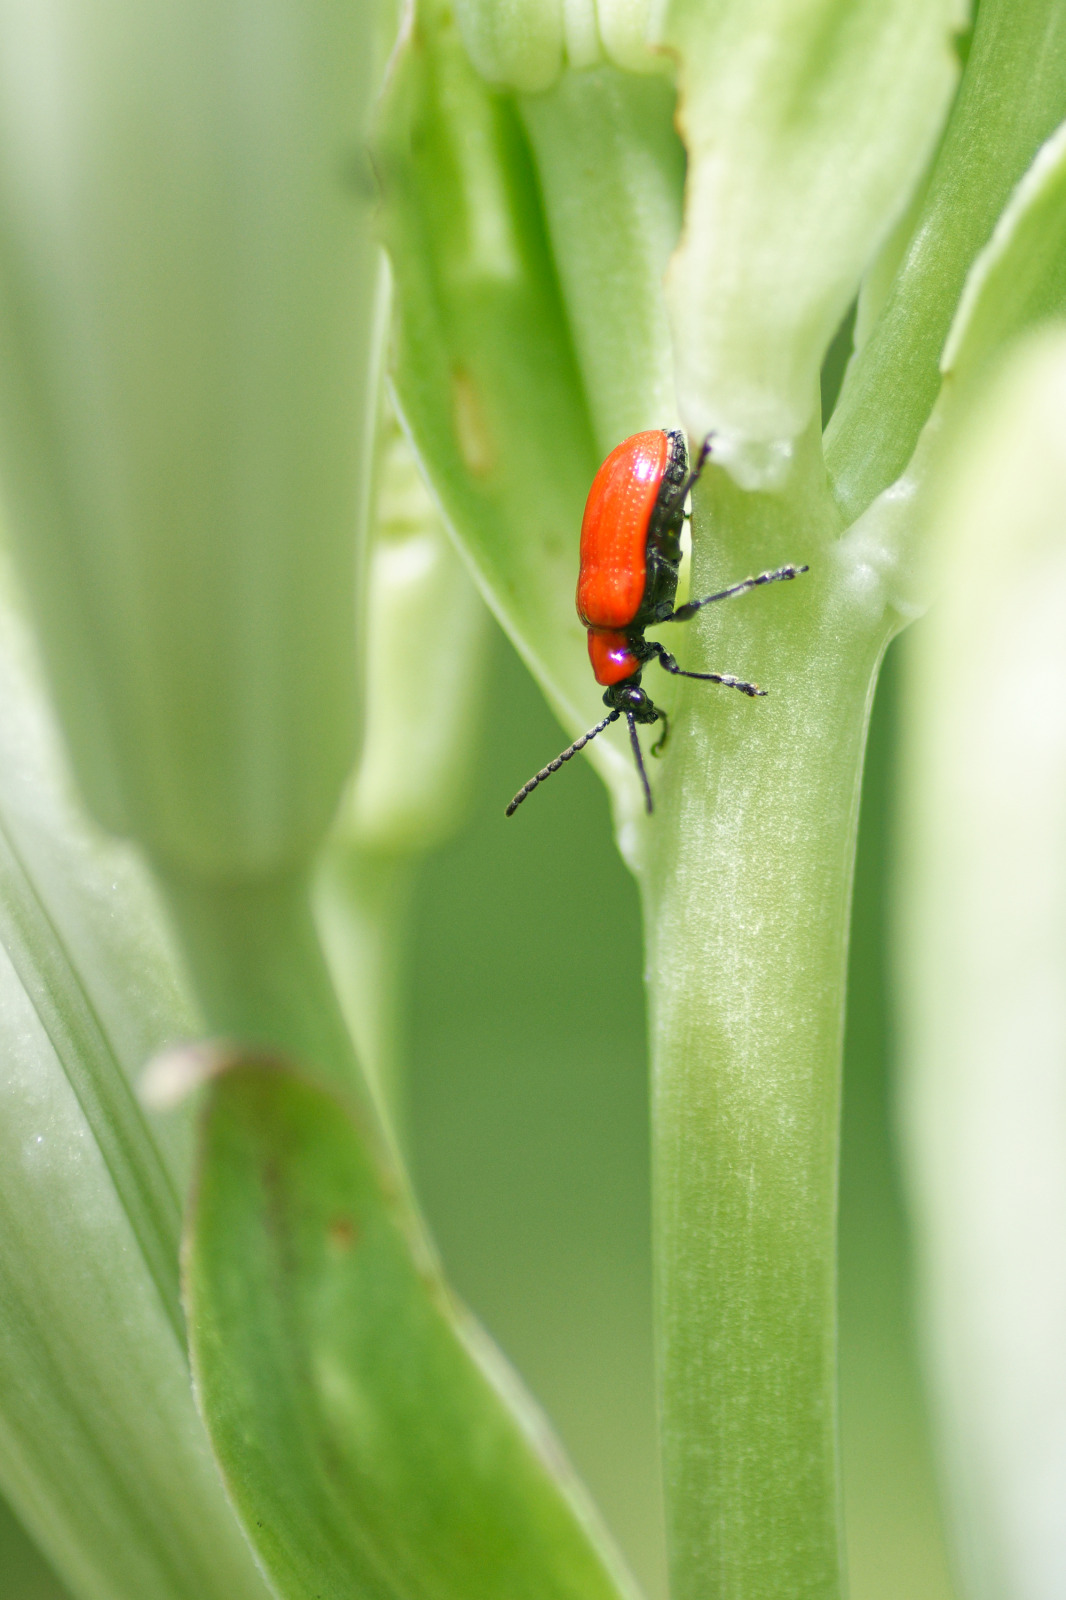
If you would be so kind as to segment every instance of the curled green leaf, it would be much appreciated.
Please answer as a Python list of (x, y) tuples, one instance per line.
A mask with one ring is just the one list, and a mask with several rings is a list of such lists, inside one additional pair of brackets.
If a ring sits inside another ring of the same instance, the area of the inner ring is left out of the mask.
[(1040, 150), (1001, 215), (991, 239), (971, 268), (941, 359), (942, 372), (968, 378), (986, 359), (1031, 325), (1066, 311), (1066, 123), (1062, 124)]
[(835, 495), (848, 522), (852, 520), (903, 473), (941, 390), (940, 357), (970, 268), (994, 230), (999, 216), (1040, 147), (1066, 115), (1066, 9), (1061, 0), (980, 0), (962, 81), (891, 285), (882, 291), (880, 312), (851, 365), (826, 436), (826, 460)]
[(200, 1405), (238, 1514), (282, 1600), (342, 1600), (354, 1593), (381, 1600), (618, 1600), (634, 1595), (538, 1418), (497, 1355), (450, 1296), (393, 1180), (378, 1167), (353, 1107), (281, 1067), (247, 1057), (213, 1085), (203, 1115), (200, 1165), (185, 1254), (186, 1302)]
[(365, 737), (360, 760), (334, 827), (334, 843), (363, 851), (390, 853), (429, 849), (453, 829), (469, 784), (469, 737), (479, 704), (489, 617), (428, 490), (410, 446), (390, 406), (382, 426), (377, 499), (367, 584)]
[[(429, 1), (420, 6), (398, 53), (382, 106), (374, 151), (384, 190), (383, 224), (396, 282), (395, 384), (398, 401), (424, 469), (494, 611), (537, 676), (571, 737), (602, 717), (599, 695), (589, 673), (585, 637), (574, 608), (575, 555), (584, 502), (598, 463), (596, 443), (548, 241), (533, 166), (518, 114), (508, 98), (492, 93), (474, 70), (448, 10)], [(592, 746), (592, 759), (609, 778), (622, 814), (635, 816), (641, 804), (629, 753), (607, 735)]]
[(671, 83), (602, 66), (584, 72), (567, 71), (548, 93), (523, 96), (520, 108), (535, 156), (548, 229), (600, 454), (604, 456), (621, 440), (644, 428), (677, 426), (672, 352), (663, 289), (664, 273), (680, 232), (686, 158), (674, 127), (675, 94)]
[(679, 122), (689, 159), (683, 240), (670, 269), (668, 295), (682, 416), (692, 438), (716, 430), (718, 455), (750, 487), (770, 487), (787, 476), (795, 441), (817, 409), (819, 369), (827, 346), (856, 291), (863, 270), (910, 197), (938, 133), (958, 74), (951, 36), (966, 18), (962, 0), (863, 0), (845, 7), (832, 0), (797, 7), (782, 0), (731, 0), (709, 7), (696, 0), (670, 0), (659, 35), (679, 56)]
[(998, 221), (992, 237), (970, 270), (940, 363), (947, 379), (904, 472), (870, 504), (846, 535), (838, 554), (854, 578), (884, 587), (901, 621), (920, 615), (945, 586), (951, 567), (951, 553), (940, 545), (937, 520), (931, 511), (939, 475), (970, 418), (973, 393), (1011, 343), (1031, 327), (1064, 313), (1066, 300), (1066, 124), (1041, 148)]
[(5, 572), (0, 597), (0, 1417), (0, 1487), (78, 1600), (265, 1600), (265, 1592), (224, 1496), (192, 1399), (177, 1286), (181, 1193), (187, 1169), (186, 1118), (153, 1119), (139, 1103), (133, 1083), (147, 1055), (193, 1030), (196, 1016), (183, 993), (157, 903), (139, 862), (123, 847), (101, 838), (77, 806), (37, 675), (25, 624), (11, 601)]
[(345, 796), (318, 874), (316, 909), (336, 988), (364, 1070), (382, 1090), (386, 1112), (395, 1118), (402, 1098), (399, 1038), (401, 1031), (403, 949), (418, 865), (425, 853), (440, 845), (459, 825), (475, 774), (474, 731), (483, 700), (490, 616), (447, 530), (391, 406), (386, 404), (379, 449), (377, 498), (370, 555), (365, 678), (367, 689), (366, 730), (361, 758)]

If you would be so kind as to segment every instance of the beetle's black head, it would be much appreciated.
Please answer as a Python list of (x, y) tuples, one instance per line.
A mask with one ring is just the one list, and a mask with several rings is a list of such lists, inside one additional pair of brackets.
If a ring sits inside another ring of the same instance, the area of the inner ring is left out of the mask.
[(631, 715), (637, 723), (653, 723), (659, 720), (660, 714), (648, 694), (639, 686), (638, 675), (634, 676), (608, 688), (603, 697), (604, 704), (624, 714)]

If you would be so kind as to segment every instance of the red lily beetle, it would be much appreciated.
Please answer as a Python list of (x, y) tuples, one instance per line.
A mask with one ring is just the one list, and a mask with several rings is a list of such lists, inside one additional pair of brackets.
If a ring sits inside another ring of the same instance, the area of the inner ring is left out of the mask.
[(668, 730), (666, 715), (640, 685), (642, 669), (653, 658), (670, 674), (722, 684), (754, 697), (766, 694), (758, 686), (729, 675), (684, 671), (661, 643), (644, 638), (647, 627), (688, 620), (703, 607), (772, 582), (790, 580), (809, 569), (791, 564), (744, 580), (721, 591), (678, 607), (674, 606), (681, 555), (680, 537), (686, 500), (710, 454), (711, 442), (708, 436), (690, 473), (685, 438), (680, 431), (651, 430), (631, 436), (612, 451), (597, 473), (588, 496), (581, 529), (577, 611), (588, 632), (589, 657), (597, 683), (604, 686), (609, 714), (528, 781), (509, 804), (505, 813), (510, 817), (528, 795), (607, 727), (624, 715), (649, 814), (654, 809), (637, 733), (637, 724), (665, 724), (652, 753), (660, 753)]

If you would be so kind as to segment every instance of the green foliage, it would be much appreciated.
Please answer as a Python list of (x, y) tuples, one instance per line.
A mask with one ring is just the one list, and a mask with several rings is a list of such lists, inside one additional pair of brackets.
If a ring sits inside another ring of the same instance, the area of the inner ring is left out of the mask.
[(600, 456), (605, 456), (620, 440), (644, 428), (677, 425), (673, 359), (661, 282), (681, 226), (686, 155), (674, 127), (675, 92), (667, 80), (627, 73), (607, 64), (578, 73), (566, 72), (547, 93), (523, 96), (520, 105), (542, 192), (546, 225)]
[(397, 302), (393, 374), (402, 409), (451, 526), (463, 529), (466, 550), (487, 595), (568, 724), (587, 724), (597, 698), (589, 688), (582, 632), (573, 611), (573, 535), (598, 458), (545, 235), (531, 162), (514, 106), (488, 91), (468, 63), (457, 30), (442, 7), (421, 6), (386, 87), (375, 154), (387, 196), (382, 225), (396, 277)]
[(0, 858), (2, 862), (4, 951), (0, 965), (0, 1295), (1, 1487), (76, 1596), (97, 1600), (265, 1600), (265, 1591), (226, 1504), (191, 1393), (177, 1289), (181, 1191), (188, 1171), (187, 1118), (156, 1120), (139, 1105), (132, 1081), (147, 1055), (196, 1028), (195, 1012), (176, 980), (172, 950), (146, 872), (127, 850), (101, 838), (86, 821), (73, 797), (23, 621), (5, 585), (0, 646)]
[(866, 0), (795, 5), (786, 0), (737, 0), (708, 9), (690, 0), (673, 0), (665, 9), (662, 38), (679, 56), (679, 120), (690, 162), (684, 235), (671, 267), (668, 290), (684, 422), (694, 439), (716, 429), (719, 454), (751, 489), (783, 482), (794, 439), (803, 433), (817, 409), (817, 378), (827, 346), (856, 292), (862, 272), (907, 200), (935, 141), (957, 74), (950, 36), (966, 19), (960, 0)]
[(973, 378), (985, 362), (999, 354), (1006, 342), (1033, 325), (1061, 313), (1066, 303), (1066, 131), (1061, 126), (1040, 150), (1001, 214), (992, 237), (974, 264), (941, 358), (941, 369), (958, 382)]
[(630, 1592), (594, 1550), (536, 1415), (529, 1412), (493, 1350), (450, 1298), (387, 1170), (374, 1167), (357, 1113), (311, 1085), (251, 1060), (232, 1064), (205, 1108), (199, 1170), (184, 1268), (196, 1381), (222, 1470), (256, 1551), (279, 1594), (288, 1597), (394, 1596), (611, 1597)]
[(1058, 0), (981, 0), (963, 77), (918, 209), (877, 319), (852, 368), (826, 438), (827, 464), (837, 498), (849, 520), (859, 515), (871, 501), (903, 473), (938, 393), (940, 354), (974, 258), (990, 238), (998, 218), (1040, 146), (1066, 114), (1066, 11)]
[(357, 705), (353, 528), (358, 527), (375, 390), (372, 371), (379, 266), (370, 225), (370, 181), (363, 150), (377, 8), (188, 5), (111, 3), (90, 12), (70, 0), (29, 30), (16, 4), (0, 11), (5, 80), (0, 137), (3, 316), (0, 352), (0, 434), (10, 525), (79, 779), (94, 813), (114, 831), (131, 834), (179, 874), (207, 877), (270, 872), (308, 854), (323, 834), (354, 756)]
[[(41, 14), (0, 1), (0, 450), (10, 542), (75, 775), (93, 815), (144, 852), (100, 841), (71, 798), (14, 600), (5, 597), (0, 716), (0, 1212), (0, 1486), (78, 1600), (242, 1596), (282, 1595), (615, 1597), (634, 1592), (531, 1401), (444, 1285), (411, 1193), (397, 1015), (407, 914), (423, 859), (460, 821), (485, 622), (471, 573), (571, 736), (601, 712), (573, 605), (575, 538), (596, 461), (625, 432), (680, 422), (715, 453), (694, 494), (691, 587), (697, 596), (785, 560), (810, 564), (805, 578), (702, 613), (671, 644), (686, 668), (757, 677), (764, 701), (677, 682), (654, 687), (672, 723), (648, 818), (621, 730), (591, 747), (643, 905), (650, 1009), (654, 1273), (666, 1537), (672, 1600), (831, 1600), (843, 1590), (836, 1375), (837, 1168), (850, 902), (868, 715), (886, 645), (953, 574), (952, 597), (910, 671), (905, 973), (911, 1055), (908, 1124), (940, 1409), (973, 1582), (1010, 1586), (1059, 1569), (1032, 1459), (1047, 1353), (1037, 1341), (1013, 1390), (986, 1357), (998, 1337), (1025, 1352), (1025, 1328), (967, 1261), (968, 1222), (1009, 1282), (1013, 1265), (972, 1185), (1020, 1018), (1052, 992), (1061, 887), (1046, 895), (1038, 952), (985, 981), (1010, 882), (1036, 903), (1061, 786), (1059, 746), (983, 690), (1003, 653), (1059, 681), (1062, 333), (1013, 347), (1064, 309), (1066, 9), (1061, 0), (983, 0), (970, 36), (961, 0), (538, 3), (422, 0), (407, 16), (372, 118), (394, 14), (388, 6), (60, 4)], [(980, 780), (1004, 749), (1041, 801), (1002, 868), (1003, 792)], [(385, 411), (377, 358), (392, 281), (390, 381), (401, 426)], [(1056, 1218), (1051, 1145), (1025, 1125)], [(196, 1167), (185, 1229), (185, 1302), (177, 1294), (182, 1191)], [(157, 1107), (183, 1089), (199, 1094), (199, 1124)], [(959, 1284), (977, 1332), (970, 1347), (947, 1292)], [(1021, 1212), (1009, 1160), (992, 1192)], [(133, 1088), (150, 1055), (154, 1111)], [(373, 182), (390, 272), (372, 234)], [(374, 615), (359, 634), (364, 567)], [(966, 1067), (984, 1068), (964, 1114)], [(362, 699), (368, 739), (353, 771)]]
[(1048, 1357), (1063, 1339), (1062, 1241), (1066, 1207), (1062, 1178), (1063, 900), (1066, 882), (1061, 835), (1066, 749), (1061, 708), (1066, 666), (1062, 620), (1066, 593), (1063, 433), (1066, 341), (1061, 325), (1022, 342), (981, 393), (957, 437), (937, 494), (932, 529), (952, 577), (941, 603), (913, 641), (907, 660), (901, 839), (903, 890), (897, 934), (908, 1070), (904, 1083), (904, 1125), (916, 1215), (923, 1313), (968, 1593), (1054, 1593), (1063, 1565), (1054, 1512), (1063, 1479), (1062, 1410)]
[[(938, 305), (953, 307), (973, 253), (909, 259), (907, 240), (942, 200), (945, 171), (978, 187), (984, 145), (963, 135), (1009, 50), (991, 8), (981, 16), (963, 89), (939, 153), (933, 148), (959, 61), (951, 35), (966, 19), (955, 7), (915, 14), (798, 11), (774, 25), (759, 12), (669, 13), (664, 37), (680, 52), (681, 124), (688, 148), (685, 229), (670, 275), (681, 409), (694, 437), (716, 424), (716, 458), (732, 468), (735, 483), (712, 469), (695, 515), (694, 593), (788, 558), (812, 562), (803, 590), (693, 624), (684, 665), (756, 675), (772, 692), (758, 708), (682, 693), (651, 830), (638, 820), (625, 776), (598, 756), (613, 786), (621, 846), (644, 882), (651, 975), (664, 1452), (675, 1592), (824, 1593), (836, 1583), (834, 1234), (837, 1100), (849, 888), (866, 717), (882, 650), (930, 586), (916, 565), (922, 486), (936, 466), (939, 416), (902, 482), (849, 531), (829, 490), (812, 416), (816, 376), (829, 339), (882, 240), (881, 297), (908, 291), (922, 310), (899, 333), (920, 352)], [(594, 161), (579, 160), (581, 119), (610, 81), (602, 50), (576, 58), (571, 40), (530, 78), (528, 56), (481, 32), (488, 13), (473, 5), (459, 11), (476, 65), (516, 91), (539, 171), (550, 239), (592, 417), (604, 414), (602, 396), (646, 420), (628, 398), (636, 385), (652, 405), (664, 364), (641, 359), (664, 307), (654, 276), (632, 259), (621, 195), (633, 195), (631, 146), (607, 143), (604, 112)], [(547, 643), (534, 609), (540, 594), (492, 582), (500, 531), (466, 510), (430, 442), (449, 426), (448, 387), (408, 392), (401, 366), (399, 394), (415, 434), (500, 613), (527, 654)], [(859, 423), (851, 419), (859, 382), (883, 345), (877, 322), (853, 362), (831, 433), (835, 490), (901, 427), (914, 445), (936, 397), (918, 384), (885, 424), (883, 387)], [(995, 327), (998, 340), (1057, 305), (1055, 238), (1045, 228), (1011, 324)], [(1059, 92), (1042, 56), (1043, 110), (1030, 106), (987, 179), (991, 192)], [(595, 287), (603, 277), (602, 218), (621, 217), (611, 229), (631, 292), (625, 304)], [(387, 215), (410, 216), (415, 144), (386, 187)], [(466, 323), (468, 353), (492, 342), (487, 319)], [(504, 42), (529, 41), (527, 9)], [(558, 651), (542, 680), (551, 686), (566, 656)], [(412, 281), (406, 289), (421, 310), (430, 298)], [(891, 225), (915, 193), (915, 201), (890, 242)], [(641, 201), (665, 191), (646, 179)]]

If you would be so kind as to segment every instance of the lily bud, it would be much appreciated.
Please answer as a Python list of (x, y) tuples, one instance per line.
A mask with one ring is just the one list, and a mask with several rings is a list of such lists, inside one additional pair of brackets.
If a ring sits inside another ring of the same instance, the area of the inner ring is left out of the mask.
[(489, 81), (518, 91), (538, 92), (551, 88), (559, 79), (565, 66), (578, 70), (607, 63), (641, 74), (673, 70), (669, 59), (650, 48), (649, 34), (652, 18), (652, 0), (507, 0), (460, 0), (455, 11), (472, 64)]

